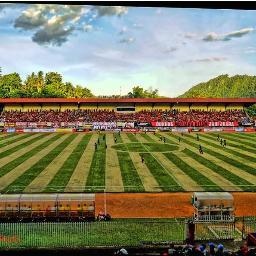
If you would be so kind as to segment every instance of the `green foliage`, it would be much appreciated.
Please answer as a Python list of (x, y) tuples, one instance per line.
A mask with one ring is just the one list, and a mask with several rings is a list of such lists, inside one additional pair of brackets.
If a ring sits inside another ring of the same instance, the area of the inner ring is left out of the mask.
[(207, 82), (200, 83), (194, 86), (186, 92), (179, 97), (186, 98), (206, 97), (213, 98), (225, 98), (232, 97), (236, 98), (243, 97), (245, 98), (250, 97), (256, 97), (256, 76), (242, 75), (237, 75), (230, 77), (226, 74), (212, 79)]
[(249, 107), (246, 109), (247, 113), (251, 116), (256, 116), (256, 104), (253, 104), (253, 105)]
[(139, 86), (135, 86), (134, 88), (133, 86), (132, 92), (129, 92), (127, 96), (127, 97), (132, 98), (158, 98), (159, 96), (158, 89), (153, 90), (151, 86), (150, 88), (146, 90)]
[(74, 86), (72, 83), (68, 82), (64, 83), (61, 74), (54, 72), (49, 72), (44, 75), (43, 71), (39, 71), (37, 74), (33, 72), (29, 75), (27, 77), (23, 83), (18, 73), (14, 73), (1, 75), (1, 67), (0, 69), (0, 98), (24, 97), (29, 98), (51, 97), (72, 98), (85, 98), (94, 96), (90, 90), (79, 85)]

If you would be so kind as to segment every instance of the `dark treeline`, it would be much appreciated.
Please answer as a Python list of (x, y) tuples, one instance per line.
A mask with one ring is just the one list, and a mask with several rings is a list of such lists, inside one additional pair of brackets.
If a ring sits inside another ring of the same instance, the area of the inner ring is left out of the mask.
[[(83, 98), (96, 97), (89, 89), (80, 85), (74, 85), (70, 82), (63, 82), (62, 75), (56, 72), (48, 72), (44, 74), (42, 71), (35, 73), (33, 72), (23, 81), (18, 73), (2, 74), (0, 67), (0, 98), (20, 98), (18, 97), (27, 98), (47, 98), (51, 97), (56, 98)], [(154, 90), (150, 88), (146, 90), (139, 86), (135, 86), (127, 95), (119, 96), (121, 95), (101, 96), (97, 97), (104, 98), (154, 98), (159, 97), (158, 90)]]
[(90, 90), (78, 85), (74, 85), (70, 82), (64, 82), (60, 73), (54, 72), (49, 72), (45, 74), (41, 70), (37, 73), (33, 73), (27, 76), (24, 82), (18, 73), (11, 73), (2, 75), (0, 72), (0, 98), (24, 97), (28, 98), (53, 97), (76, 98), (85, 98), (94, 96)]
[(213, 98), (241, 98), (256, 97), (256, 76), (242, 75), (237, 75), (230, 77), (226, 74), (225, 75), (221, 75), (206, 82), (200, 83), (194, 86), (186, 92), (179, 97), (186, 98), (196, 98), (200, 97), (202, 98), (206, 97)]
[[(194, 86), (182, 95), (179, 97), (184, 98), (197, 98), (201, 97), (202, 98), (206, 97), (211, 98), (252, 98), (256, 97), (256, 76), (242, 75), (237, 75), (230, 77), (226, 74), (225, 75), (221, 75), (206, 82), (200, 83)], [(255, 104), (247, 108), (247, 112), (252, 116), (256, 116), (256, 104)]]

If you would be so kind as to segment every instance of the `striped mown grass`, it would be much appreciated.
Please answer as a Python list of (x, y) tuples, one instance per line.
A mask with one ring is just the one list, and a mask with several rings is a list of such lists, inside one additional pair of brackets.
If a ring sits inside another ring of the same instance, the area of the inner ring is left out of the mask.
[(191, 178), (195, 181), (202, 187), (206, 190), (211, 191), (221, 191), (223, 190), (212, 181), (202, 174), (200, 173), (194, 168), (190, 166), (186, 163), (180, 158), (173, 153), (169, 152), (171, 153), (164, 153), (165, 156), (174, 164), (178, 167)]
[(49, 188), (60, 186), (59, 192), (63, 192), (65, 190), (65, 186), (68, 184), (69, 180), (77, 165), (79, 160), (81, 157), (91, 137), (91, 135), (84, 135), (81, 141), (66, 160), (63, 165), (56, 174), (45, 189), (46, 190), (51, 189)]
[(20, 134), (22, 135), (18, 134), (20, 135), (14, 137), (14, 135), (11, 139), (13, 140), (4, 140), (3, 143), (0, 144), (0, 148), (2, 148), (6, 146), (8, 146), (15, 143), (21, 141), (19, 140), (25, 139), (31, 136), (31, 134)]
[[(256, 144), (245, 141), (244, 141), (238, 138), (234, 137), (234, 135), (229, 134), (225, 134), (225, 135), (221, 137), (227, 140), (227, 145), (235, 148), (239, 147), (239, 149), (244, 149), (242, 150), (247, 151), (256, 154), (256, 150), (252, 149), (255, 148), (255, 145)], [(216, 139), (215, 135), (211, 134), (210, 133), (208, 139), (216, 140)], [(250, 147), (247, 147), (248, 146)]]
[(7, 142), (6, 141), (6, 140), (10, 139), (19, 135), (20, 134), (14, 133), (10, 133), (12, 134), (7, 134), (6, 136), (2, 136), (0, 139), (0, 144)]
[(225, 178), (233, 183), (234, 185), (241, 186), (241, 189), (245, 191), (249, 191), (253, 188), (250, 186), (254, 184), (250, 183), (249, 182), (234, 174), (228, 170), (212, 162), (198, 154), (186, 148), (183, 151), (186, 155), (192, 158), (196, 161), (202, 164), (215, 172), (219, 174)]
[(157, 158), (153, 157), (150, 153), (140, 153), (140, 156), (143, 156), (145, 160), (145, 163), (152, 174), (157, 181), (161, 186), (161, 189), (164, 191), (183, 191), (183, 189), (174, 179), (174, 178), (169, 175), (169, 174), (163, 167), (156, 159)]
[(27, 152), (23, 155), (17, 158), (12, 161), (1, 167), (0, 172), (0, 177), (4, 176), (7, 173), (19, 165), (24, 162), (31, 157), (37, 154), (42, 150), (53, 142), (55, 141), (63, 135), (59, 134), (55, 134), (57, 135), (52, 138), (51, 138), (45, 142), (33, 149)]
[[(212, 146), (217, 149), (224, 150), (224, 151), (237, 156), (253, 162), (256, 162), (256, 158), (239, 152), (234, 149), (232, 149), (228, 147), (224, 147), (220, 145), (218, 141), (214, 140), (214, 138), (208, 135), (204, 134), (205, 135), (201, 135), (201, 137), (200, 141), (202, 141), (206, 143), (211, 146)], [(232, 145), (233, 147), (237, 148), (238, 146), (239, 145), (233, 144)], [(256, 154), (256, 150), (252, 150), (254, 154), (255, 152)], [(228, 140), (228, 145), (230, 145), (231, 146), (230, 142)], [(204, 138), (208, 139), (209, 140), (201, 139)], [(208, 141), (211, 140), (212, 142)], [(246, 149), (248, 148), (243, 147)], [(240, 149), (240, 146), (239, 147)]]
[(100, 144), (98, 144), (97, 150), (95, 150), (91, 164), (89, 172), (86, 183), (85, 191), (103, 191), (105, 187), (105, 177), (106, 157), (106, 152), (105, 141), (103, 141), (103, 137), (102, 133), (99, 137)]
[(149, 142), (155, 142), (155, 140), (151, 138), (148, 134), (144, 133), (139, 134), (142, 136), (140, 137), (142, 137), (148, 141)]
[(125, 192), (143, 192), (145, 191), (143, 185), (135, 167), (131, 159), (129, 154), (126, 152), (118, 152), (120, 151), (117, 152), (120, 168)]
[[(202, 139), (201, 138), (199, 144), (205, 145), (204, 150), (205, 152), (214, 156), (219, 159), (224, 161), (244, 171), (253, 175), (255, 175), (255, 168), (254, 168), (236, 160), (226, 156), (220, 153), (218, 153), (221, 152), (220, 150), (225, 150), (228, 148), (223, 149), (221, 146), (219, 151), (220, 152), (215, 152), (217, 151), (208, 148), (207, 145), (211, 145), (213, 147), (218, 147), (214, 144)], [(194, 138), (189, 135), (183, 135), (185, 136), (191, 140), (192, 139)], [(191, 142), (195, 147), (196, 144), (192, 142)], [(246, 161), (248, 159), (244, 159), (246, 163)]]
[(127, 133), (127, 136), (131, 142), (138, 142), (138, 140), (136, 136), (137, 135), (135, 135), (132, 133)]
[[(56, 147), (49, 153), (44, 157), (41, 159), (27, 170), (13, 182), (3, 190), (6, 191), (12, 192), (12, 188), (13, 189), (17, 192), (21, 192), (30, 184), (32, 180), (38, 176), (54, 159), (64, 148), (68, 146), (68, 144), (78, 135), (72, 134), (67, 138), (59, 145)], [(48, 192), (48, 188), (47, 190), (44, 192)]]
[[(10, 155), (11, 154), (12, 154), (25, 147), (28, 146), (42, 138), (46, 136), (46, 134), (42, 134), (38, 136), (34, 138), (33, 138), (30, 140), (20, 144), (14, 147), (0, 153), (0, 159)], [(25, 137), (27, 138), (31, 136), (32, 135), (28, 135), (28, 136)], [(21, 138), (24, 139), (24, 137)], [(19, 138), (18, 142), (20, 140)]]

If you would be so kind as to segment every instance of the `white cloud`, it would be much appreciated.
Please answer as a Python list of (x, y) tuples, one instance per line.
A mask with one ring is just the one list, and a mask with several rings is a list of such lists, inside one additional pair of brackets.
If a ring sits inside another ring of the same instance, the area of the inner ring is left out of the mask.
[(129, 44), (134, 42), (135, 40), (135, 38), (131, 37), (127, 37), (129, 38), (124, 38), (119, 41), (120, 43), (124, 43)]
[[(114, 16), (112, 15), (120, 16), (128, 12), (128, 7), (112, 6), (94, 6), (70, 5), (36, 4), (32, 4), (34, 5), (29, 5), (15, 21), (14, 27), (19, 28), (23, 30), (31, 30), (35, 31), (32, 37), (33, 41), (41, 45), (52, 45), (59, 46), (68, 40), (69, 36), (76, 30), (79, 30), (87, 32), (91, 31), (93, 27), (89, 23), (94, 20), (98, 17), (107, 16)], [(86, 22), (80, 22), (82, 17), (85, 17), (88, 16)], [(92, 15), (88, 15), (89, 12)]]
[(143, 25), (136, 23), (135, 22), (132, 26), (135, 28), (139, 28), (138, 29), (143, 27)]
[(122, 27), (122, 28), (119, 32), (120, 35), (122, 35), (126, 33), (127, 31), (127, 27), (123, 26), (125, 27)]
[(211, 42), (214, 41), (228, 41), (232, 39), (233, 38), (238, 38), (248, 34), (256, 30), (253, 28), (245, 28), (243, 29), (231, 32), (221, 35), (214, 32), (211, 32), (206, 35), (203, 39), (205, 41)]
[(208, 57), (210, 58), (206, 58), (196, 59), (191, 62), (218, 62), (227, 60), (227, 58), (225, 57)]
[(174, 46), (166, 48), (163, 52), (166, 53), (170, 53), (176, 51), (177, 51), (178, 48), (176, 47), (172, 47)]
[(93, 30), (93, 26), (90, 24), (85, 24), (83, 28), (84, 31), (89, 32)]
[(198, 34), (192, 33), (188, 32), (190, 33), (186, 33), (185, 32), (184, 37), (188, 39), (192, 39), (198, 36), (196, 35)]
[(120, 16), (126, 14), (128, 11), (128, 7), (120, 6), (94, 6), (92, 10), (96, 11), (98, 16), (100, 17), (103, 16), (111, 16), (115, 15)]

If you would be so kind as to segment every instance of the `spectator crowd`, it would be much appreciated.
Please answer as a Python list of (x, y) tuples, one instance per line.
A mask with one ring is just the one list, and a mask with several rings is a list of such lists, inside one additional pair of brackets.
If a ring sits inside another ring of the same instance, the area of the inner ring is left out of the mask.
[(255, 256), (256, 254), (256, 249), (254, 248), (248, 248), (247, 244), (242, 245), (238, 250), (231, 250), (226, 248), (221, 244), (216, 245), (212, 242), (208, 244), (203, 244), (196, 246), (190, 245), (188, 244), (184, 246), (173, 246), (165, 251), (160, 255), (165, 256)]
[(240, 110), (216, 111), (203, 111), (195, 110), (180, 112), (175, 110), (165, 111), (156, 110), (152, 111), (142, 111), (130, 113), (119, 113), (114, 111), (100, 110), (67, 110), (62, 112), (50, 110), (43, 110), (41, 111), (31, 111), (27, 112), (13, 111), (5, 111), (1, 113), (0, 118), (1, 121), (13, 123), (18, 122), (76, 122), (78, 121), (90, 123), (95, 122), (135, 122), (140, 123), (163, 122), (174, 122), (176, 126), (182, 127), (191, 126), (208, 126), (209, 122), (236, 122), (241, 123), (250, 121), (247, 115), (244, 111)]

